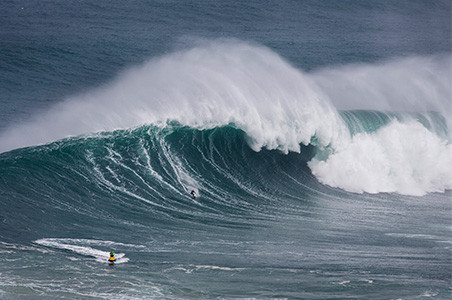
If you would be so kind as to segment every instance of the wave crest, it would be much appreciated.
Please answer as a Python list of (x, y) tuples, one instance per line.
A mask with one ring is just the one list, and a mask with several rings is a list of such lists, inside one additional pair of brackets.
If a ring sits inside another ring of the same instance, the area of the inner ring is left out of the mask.
[(164, 124), (170, 121), (176, 121), (180, 124), (196, 128), (205, 129), (234, 123), (248, 134), (252, 148), (258, 150), (264, 147), (271, 149), (278, 149), (284, 152), (300, 150), (299, 143), (308, 144), (315, 134), (322, 145), (327, 145), (335, 141), (346, 131), (337, 129), (343, 127), (342, 121), (334, 108), (313, 81), (304, 73), (292, 67), (275, 53), (264, 47), (236, 41), (217, 41), (152, 60), (141, 66), (124, 73), (111, 84), (87, 94), (69, 99), (54, 108), (46, 114), (22, 126), (10, 129), (0, 136), (1, 144), (0, 152), (19, 147), (44, 143), (65, 137), (101, 131), (130, 128), (148, 124)]

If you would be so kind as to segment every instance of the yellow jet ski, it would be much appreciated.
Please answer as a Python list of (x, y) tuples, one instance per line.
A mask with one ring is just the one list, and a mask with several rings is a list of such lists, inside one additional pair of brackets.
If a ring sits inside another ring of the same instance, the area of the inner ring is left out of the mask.
[(114, 253), (112, 250), (110, 253), (110, 259), (109, 257), (108, 262), (111, 266), (112, 265), (116, 262), (115, 256), (114, 258)]

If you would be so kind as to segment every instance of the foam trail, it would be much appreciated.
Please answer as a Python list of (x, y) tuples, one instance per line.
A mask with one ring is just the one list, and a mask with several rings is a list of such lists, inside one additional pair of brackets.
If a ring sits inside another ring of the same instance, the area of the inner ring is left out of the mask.
[[(97, 261), (102, 262), (106, 262), (109, 256), (109, 252), (100, 250), (87, 246), (94, 243), (100, 245), (107, 245), (111, 247), (116, 243), (108, 241), (88, 240), (81, 239), (57, 238), (49, 238), (47, 239), (40, 239), (35, 241), (37, 244), (58, 249), (69, 250), (80, 255), (94, 257)], [(125, 256), (124, 252), (115, 254), (116, 258), (116, 263), (123, 263), (129, 261)], [(120, 245), (125, 245), (121, 243), (117, 243)]]
[(136, 127), (145, 124), (164, 124), (168, 121), (176, 121), (184, 125), (199, 128), (211, 128), (233, 123), (249, 134), (251, 146), (256, 150), (266, 147), (270, 149), (279, 149), (285, 152), (300, 150), (299, 143), (308, 144), (315, 134), (320, 144), (327, 145), (338, 141), (340, 135), (346, 130), (338, 130), (343, 124), (335, 109), (307, 75), (293, 68), (276, 54), (267, 48), (236, 41), (216, 41), (187, 50), (156, 59), (123, 74), (112, 84), (80, 96), (69, 99), (55, 107), (47, 113), (24, 125), (7, 130), (0, 135), (0, 151), (6, 151), (19, 147), (45, 143), (66, 137), (95, 132)]

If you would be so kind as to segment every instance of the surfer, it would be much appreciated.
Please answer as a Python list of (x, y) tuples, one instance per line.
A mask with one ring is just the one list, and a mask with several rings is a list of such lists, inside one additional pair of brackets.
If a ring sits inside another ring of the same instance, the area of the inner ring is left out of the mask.
[(191, 190), (190, 194), (194, 200), (196, 198), (196, 194), (194, 190)]
[(114, 256), (115, 255), (114, 251), (110, 251), (110, 255), (109, 262), (115, 262), (116, 260)]

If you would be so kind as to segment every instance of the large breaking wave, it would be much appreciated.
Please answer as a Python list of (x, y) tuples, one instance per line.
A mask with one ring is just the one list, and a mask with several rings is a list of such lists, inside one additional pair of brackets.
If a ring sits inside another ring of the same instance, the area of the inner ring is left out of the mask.
[[(129, 131), (164, 141), (175, 134), (160, 136), (161, 132), (182, 128), (203, 132), (224, 128), (232, 128), (233, 132), (243, 132), (248, 147), (253, 150), (280, 150), (283, 154), (304, 152), (310, 144), (315, 150), (312, 156), (293, 160), (294, 164), (305, 162), (320, 182), (349, 191), (374, 193), (387, 192), (416, 195), (452, 189), (452, 170), (446, 167), (452, 165), (451, 122), (450, 56), (418, 57), (394, 60), (372, 65), (364, 64), (334, 67), (307, 73), (294, 68), (275, 53), (264, 47), (236, 41), (214, 41), (151, 60), (145, 64), (125, 72), (109, 85), (66, 100), (46, 113), (25, 124), (8, 129), (0, 134), (0, 151), (8, 151), (15, 148), (51, 142), (62, 138), (120, 130), (123, 143), (132, 143), (126, 138)], [(184, 153), (180, 156), (168, 155), (162, 143), (153, 145), (155, 151), (180, 167), (174, 169), (178, 183), (169, 185), (175, 191), (193, 188), (221, 192), (211, 182), (203, 186), (198, 181), (210, 175), (199, 173), (196, 181), (188, 170), (193, 170)], [(220, 157), (232, 156), (228, 149), (230, 135), (225, 134), (225, 146), (199, 150), (206, 157), (204, 150), (217, 152)], [(234, 176), (228, 175), (239, 187), (252, 192), (244, 183), (250, 180), (234, 171)], [(159, 170), (149, 163), (143, 168), (158, 178), (164, 178)], [(103, 154), (119, 161), (124, 153), (107, 152)], [(111, 168), (97, 174), (102, 178), (115, 175)], [(248, 155), (233, 167), (240, 169), (240, 165), (249, 165)], [(158, 194), (158, 189), (144, 179), (142, 183)], [(84, 149), (94, 161), (98, 159), (93, 150)], [(123, 192), (132, 193), (133, 187), (124, 188), (122, 181)], [(86, 139), (72, 139), (78, 143), (88, 143)], [(142, 174), (131, 166), (130, 173)], [(220, 172), (225, 172), (222, 167), (212, 164)], [(100, 135), (89, 139), (104, 139)], [(148, 201), (149, 197), (139, 196)]]

